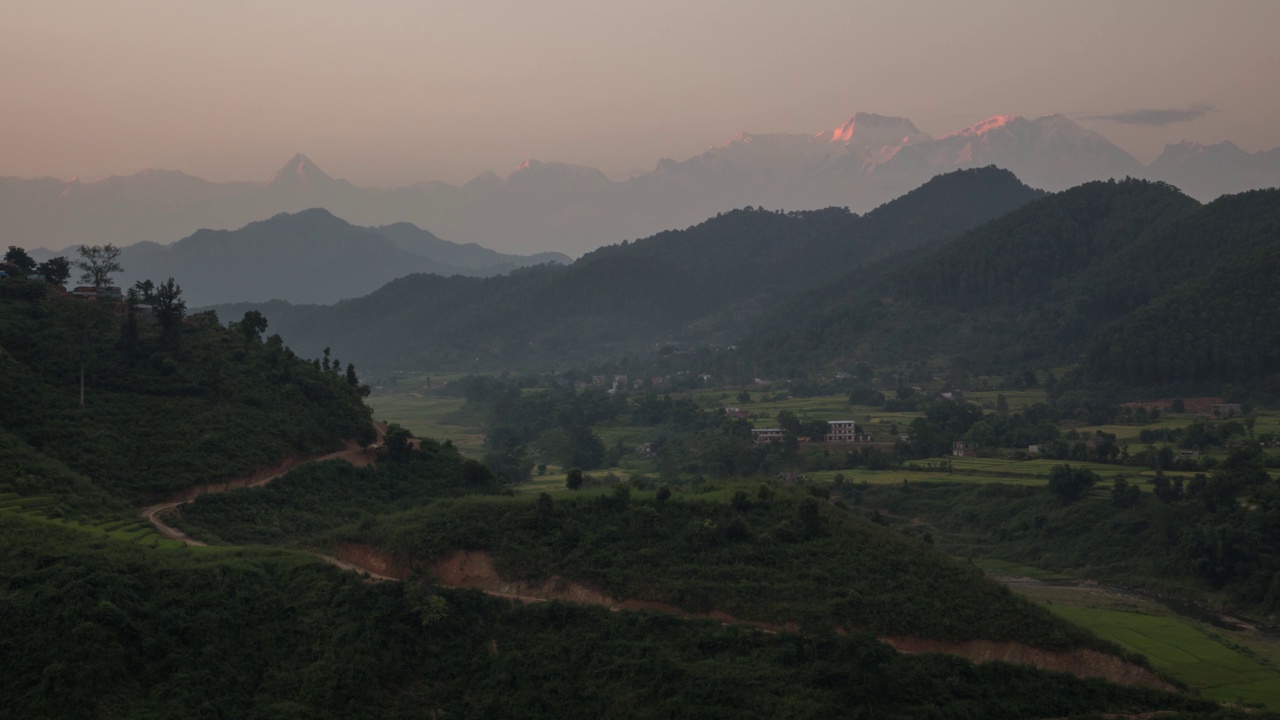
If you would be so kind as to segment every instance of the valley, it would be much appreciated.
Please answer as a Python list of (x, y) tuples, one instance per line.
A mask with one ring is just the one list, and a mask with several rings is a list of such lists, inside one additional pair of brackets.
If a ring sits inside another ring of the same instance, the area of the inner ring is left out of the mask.
[[(0, 284), (2, 385), (0, 532), (17, 551), (3, 555), (14, 612), (0, 617), (15, 648), (4, 670), (24, 687), (61, 688), (5, 696), (32, 714), (149, 714), (215, 701), (184, 680), (210, 661), (235, 670), (216, 706), (246, 713), (295, 703), (309, 715), (351, 716), (354, 701), (382, 716), (418, 717), (438, 711), (554, 716), (633, 697), (641, 714), (691, 717), (892, 712), (901, 717), (1053, 717), (1160, 712), (1176, 718), (1263, 716), (1277, 710), (1274, 621), (1280, 590), (1275, 553), (1280, 421), (1271, 328), (1249, 314), (1268, 305), (1278, 207), (1270, 190), (1200, 204), (1166, 185), (1127, 179), (1041, 194), (996, 167), (947, 174), (870, 213), (733, 211), (692, 228), (599, 249), (566, 266), (543, 264), (484, 277), (413, 274), (335, 306), (241, 303), (188, 312), (170, 284), (172, 315), (145, 315), (141, 282), (124, 301), (83, 301), (36, 277)], [(365, 234), (324, 213), (270, 221), (306, 238), (299, 221)], [(1165, 328), (1197, 324), (1206, 343), (1167, 344)], [(53, 588), (79, 613), (69, 615), (39, 602)], [(708, 694), (707, 674), (751, 692)], [(1154, 247), (1178, 251), (1125, 272)], [(544, 673), (578, 678), (553, 692)]]

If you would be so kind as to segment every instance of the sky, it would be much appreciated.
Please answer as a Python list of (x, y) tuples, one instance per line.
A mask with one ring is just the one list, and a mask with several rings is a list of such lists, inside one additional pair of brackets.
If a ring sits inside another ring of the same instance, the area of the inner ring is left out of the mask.
[(650, 0), (626, 3), (607, 0), (111, 0), (5, 0), (0, 15), (0, 176), (96, 179), (150, 168), (177, 169), (213, 180), (267, 180), (296, 152), (305, 153), (330, 175), (384, 188), (432, 179), (460, 183), (490, 169), (504, 175), (529, 158), (597, 167), (613, 177), (651, 170), (662, 157), (686, 159), (736, 132), (814, 133), (834, 128), (858, 111), (910, 117), (922, 131), (940, 136), (996, 114), (1067, 114), (1149, 163), (1169, 141), (1232, 142), (1251, 152), (1280, 146), (1280, 1), (1004, 0), (858, 2), (850, 0)]

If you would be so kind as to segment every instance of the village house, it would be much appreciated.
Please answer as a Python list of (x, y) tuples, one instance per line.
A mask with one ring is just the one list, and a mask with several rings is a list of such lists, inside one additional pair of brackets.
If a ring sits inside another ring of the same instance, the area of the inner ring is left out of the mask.
[(752, 434), (753, 446), (760, 446), (767, 445), (775, 441), (781, 441), (785, 439), (786, 435), (786, 431), (781, 428), (768, 428), (764, 429), (753, 429)]
[(735, 407), (728, 407), (723, 409), (726, 415), (731, 418), (738, 419), (748, 419), (753, 415), (750, 411), (743, 408)]
[(830, 443), (845, 443), (868, 442), (872, 439), (868, 433), (860, 433), (855, 421), (849, 420), (833, 420), (828, 422), (828, 430), (824, 441)]
[(105, 286), (101, 287), (87, 286), (78, 286), (72, 290), (71, 295), (84, 300), (110, 302), (117, 302), (123, 300), (123, 294), (120, 288), (116, 286)]
[(1242, 417), (1244, 414), (1242, 405), (1234, 403), (1218, 403), (1211, 406), (1211, 412), (1218, 417), (1225, 418)]
[(1041, 444), (1033, 444), (1027, 446), (1027, 454), (1036, 454), (1036, 455), (1044, 453), (1044, 446)]
[(953, 446), (952, 455), (960, 457), (977, 457), (976, 449), (971, 446), (967, 443), (963, 441), (954, 441)]

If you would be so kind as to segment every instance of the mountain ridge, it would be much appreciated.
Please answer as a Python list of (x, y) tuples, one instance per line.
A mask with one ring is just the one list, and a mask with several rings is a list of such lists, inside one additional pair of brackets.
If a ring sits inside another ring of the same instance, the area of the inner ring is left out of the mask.
[[(569, 257), (556, 253), (540, 253), (530, 256), (504, 254), (473, 243), (457, 245), (407, 222), (372, 229), (354, 225), (319, 207), (293, 213), (280, 213), (233, 230), (202, 229), (169, 245), (145, 241), (123, 247), (120, 261), (124, 269), (114, 278), (124, 287), (143, 280), (159, 282), (168, 277), (178, 278), (188, 303), (194, 307), (230, 302), (279, 299), (302, 303), (329, 303), (370, 293), (396, 278), (413, 273), (431, 273), (439, 275), (491, 276), (535, 264), (568, 264)], [(60, 253), (40, 249), (31, 255), (41, 261)]]
[(388, 189), (366, 188), (329, 176), (304, 154), (296, 154), (267, 182), (213, 183), (181, 173), (162, 177), (152, 170), (90, 183), (0, 178), (1, 244), (56, 247), (84, 243), (165, 242), (203, 227), (229, 229), (272, 214), (322, 206), (358, 225), (374, 226), (403, 221), (430, 227), (448, 237), (465, 237), (503, 251), (536, 246), (574, 255), (625, 239), (645, 237), (672, 227), (686, 227), (714, 214), (747, 205), (804, 210), (840, 205), (864, 213), (946, 171), (992, 164), (1009, 169), (1030, 185), (1055, 192), (1092, 180), (1132, 176), (1171, 182), (1204, 202), (1220, 195), (1280, 184), (1280, 150), (1225, 161), (1212, 153), (1191, 154), (1178, 163), (1166, 158), (1145, 166), (1103, 136), (1060, 114), (1031, 119), (1013, 115), (996, 115), (934, 139), (907, 119), (859, 111), (833, 129), (812, 134), (741, 133), (686, 160), (660, 159), (649, 172), (614, 181), (595, 168), (530, 160), (504, 176), (487, 171), (460, 185), (429, 181)]

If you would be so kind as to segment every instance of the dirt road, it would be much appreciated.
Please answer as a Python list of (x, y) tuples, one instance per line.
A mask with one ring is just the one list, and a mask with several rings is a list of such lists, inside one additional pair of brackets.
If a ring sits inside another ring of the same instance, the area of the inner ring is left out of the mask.
[(342, 450), (325, 454), (287, 458), (279, 464), (244, 477), (218, 483), (210, 483), (190, 487), (178, 492), (165, 501), (141, 509), (140, 515), (155, 527), (164, 538), (181, 541), (189, 546), (206, 546), (207, 544), (189, 537), (181, 531), (165, 523), (163, 517), (201, 496), (242, 488), (260, 487), (286, 474), (291, 470), (306, 463), (336, 459), (342, 459), (359, 466), (374, 464), (377, 449), (384, 442), (386, 427), (383, 423), (375, 423), (378, 441), (367, 450), (361, 447), (354, 441), (345, 441)]

